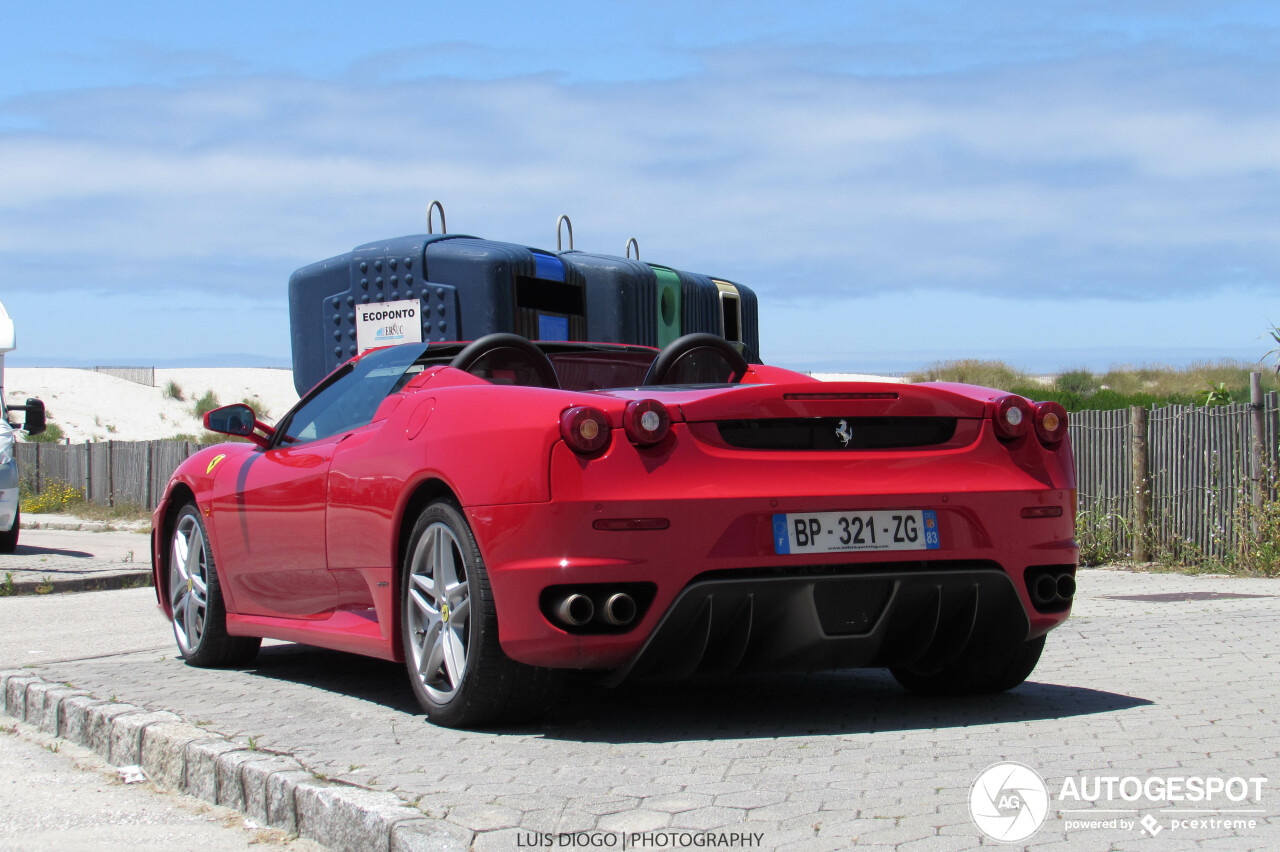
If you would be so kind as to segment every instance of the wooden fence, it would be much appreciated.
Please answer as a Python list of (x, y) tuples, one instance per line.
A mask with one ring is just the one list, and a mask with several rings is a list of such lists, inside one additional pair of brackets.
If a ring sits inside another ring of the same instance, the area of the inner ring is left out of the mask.
[[(1186, 550), (1220, 556), (1237, 543), (1242, 502), (1257, 498), (1275, 499), (1273, 473), (1280, 431), (1280, 401), (1275, 391), (1262, 397), (1260, 406), (1238, 404), (1204, 407), (1174, 405), (1142, 411), (1144, 416), (1135, 416), (1133, 409), (1071, 413), (1070, 431), (1077, 468), (1080, 512), (1090, 515), (1090, 523), (1109, 525), (1121, 550), (1128, 551), (1154, 546), (1170, 552)], [(1145, 542), (1132, 534), (1140, 528), (1151, 531)], [(1254, 450), (1254, 435), (1259, 433), (1258, 452)]]
[(89, 369), (93, 371), (140, 384), (150, 386), (155, 386), (155, 367), (112, 367), (97, 366)]
[(14, 445), (23, 485), (30, 493), (39, 494), (48, 482), (65, 484), (81, 489), (89, 502), (106, 505), (133, 504), (152, 510), (162, 495), (171, 474), (182, 461), (205, 445), (187, 441), (166, 440), (143, 442), (110, 441), (63, 444), (31, 442)]
[[(1237, 530), (1231, 522), (1264, 474), (1252, 469), (1251, 449), (1256, 424), (1262, 423), (1263, 471), (1272, 470), (1280, 436), (1280, 403), (1275, 392), (1265, 395), (1259, 410), (1247, 403), (1213, 407), (1173, 406), (1151, 409), (1127, 410), (1078, 412), (1070, 415), (1070, 432), (1078, 475), (1079, 509), (1091, 525), (1109, 527), (1119, 549), (1127, 552), (1144, 546), (1143, 538), (1132, 535), (1135, 528), (1152, 530), (1145, 543), (1176, 550), (1190, 544), (1201, 553), (1221, 556), (1233, 543)], [(69, 444), (24, 443), (15, 445), (26, 489), (36, 494), (50, 481), (81, 487), (91, 502), (113, 505), (127, 503), (153, 508), (174, 468), (203, 445), (184, 441), (112, 442)], [(1267, 482), (1268, 497), (1275, 498), (1274, 482)]]

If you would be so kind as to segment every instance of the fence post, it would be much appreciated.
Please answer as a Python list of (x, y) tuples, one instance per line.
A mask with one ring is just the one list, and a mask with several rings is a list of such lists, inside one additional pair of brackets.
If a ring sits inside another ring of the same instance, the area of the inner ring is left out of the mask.
[(114, 507), (114, 449), (115, 441), (107, 441), (107, 503), (108, 507)]
[(152, 503), (152, 484), (154, 441), (147, 441), (146, 448), (144, 468), (143, 504), (148, 511), (152, 510), (154, 507)]
[(1135, 562), (1148, 562), (1151, 558), (1149, 545), (1151, 534), (1151, 506), (1150, 467), (1148, 432), (1148, 410), (1143, 406), (1130, 406), (1131, 434), (1132, 482), (1134, 491), (1133, 528), (1133, 557)]
[(1252, 481), (1251, 497), (1254, 509), (1252, 532), (1256, 538), (1258, 530), (1259, 516), (1264, 501), (1265, 477), (1267, 468), (1264, 448), (1265, 436), (1265, 421), (1260, 372), (1250, 372), (1250, 406), (1252, 438), (1250, 444), (1250, 473)]
[(87, 438), (84, 443), (85, 453), (84, 469), (85, 471), (85, 500), (92, 503), (92, 456), (91, 443)]

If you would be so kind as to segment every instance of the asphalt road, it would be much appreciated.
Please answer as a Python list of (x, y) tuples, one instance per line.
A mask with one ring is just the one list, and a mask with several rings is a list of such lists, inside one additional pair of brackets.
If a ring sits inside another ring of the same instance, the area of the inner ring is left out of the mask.
[[(909, 697), (885, 674), (872, 671), (739, 679), (717, 684), (643, 685), (610, 690), (584, 683), (573, 685), (544, 724), (516, 729), (461, 732), (432, 727), (418, 713), (401, 666), (288, 644), (266, 647), (253, 667), (232, 671), (198, 671), (179, 661), (150, 589), (0, 599), (0, 670), (29, 665), (34, 675), (152, 710), (167, 710), (205, 729), (295, 757), (314, 774), (396, 794), (480, 849), (517, 849), (569, 831), (600, 839), (746, 835), (758, 848), (951, 850), (992, 846), (971, 817), (970, 798), (980, 773), (997, 762), (1022, 762), (1043, 778), (1049, 795), (1044, 823), (1026, 842), (1043, 849), (1280, 849), (1280, 755), (1280, 582), (1098, 571), (1081, 571), (1076, 611), (1052, 637), (1030, 682), (1005, 695), (946, 700)], [(1214, 778), (1250, 784), (1248, 798), (1188, 799), (1185, 791)]]

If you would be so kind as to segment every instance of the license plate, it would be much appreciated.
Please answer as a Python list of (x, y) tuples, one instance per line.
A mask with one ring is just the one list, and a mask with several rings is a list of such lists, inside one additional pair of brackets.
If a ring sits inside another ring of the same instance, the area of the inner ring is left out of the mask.
[(941, 548), (936, 514), (934, 510), (878, 510), (867, 512), (826, 512), (773, 514), (775, 554), (823, 553), (859, 551), (931, 550)]

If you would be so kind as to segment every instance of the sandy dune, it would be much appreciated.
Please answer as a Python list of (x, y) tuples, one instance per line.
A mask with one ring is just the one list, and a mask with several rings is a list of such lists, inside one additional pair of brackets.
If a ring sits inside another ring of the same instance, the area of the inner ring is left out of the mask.
[[(155, 387), (88, 370), (69, 368), (10, 368), (5, 369), (5, 399), (19, 403), (32, 396), (44, 400), (50, 421), (63, 429), (64, 437), (74, 442), (112, 440), (138, 441), (169, 438), (183, 434), (201, 436), (204, 427), (194, 413), (195, 401), (211, 390), (221, 405), (250, 399), (264, 408), (266, 421), (274, 422), (286, 413), (298, 399), (289, 370), (261, 368), (195, 368), (155, 369)], [(825, 381), (877, 381), (900, 382), (904, 379), (869, 375), (824, 373), (814, 376)], [(183, 400), (166, 397), (165, 390), (172, 380), (181, 390)]]
[[(4, 377), (6, 399), (17, 403), (34, 396), (44, 400), (49, 420), (62, 428), (65, 437), (74, 442), (89, 440), (119, 440), (134, 441), (170, 438), (182, 434), (201, 435), (204, 427), (194, 413), (195, 401), (211, 390), (221, 405), (249, 399), (264, 408), (264, 416), (270, 423), (284, 414), (297, 400), (290, 370), (258, 368), (186, 368), (156, 369), (154, 388), (93, 371), (68, 368), (6, 368)], [(181, 390), (183, 400), (165, 397), (165, 389), (172, 380)]]

